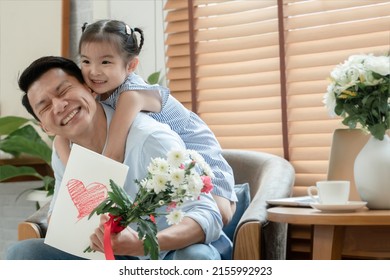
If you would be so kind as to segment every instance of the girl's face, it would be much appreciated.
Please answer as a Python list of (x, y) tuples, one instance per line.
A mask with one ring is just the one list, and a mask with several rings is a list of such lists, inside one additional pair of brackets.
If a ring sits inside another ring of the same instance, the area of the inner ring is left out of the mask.
[(107, 97), (120, 85), (124, 82), (125, 78), (134, 70), (133, 63), (130, 61), (126, 64), (116, 49), (109, 42), (92, 42), (88, 43), (84, 43), (81, 47), (81, 51), (80, 55), (81, 59), (81, 68), (84, 79), (87, 85), (95, 92), (100, 95), (104, 94)]

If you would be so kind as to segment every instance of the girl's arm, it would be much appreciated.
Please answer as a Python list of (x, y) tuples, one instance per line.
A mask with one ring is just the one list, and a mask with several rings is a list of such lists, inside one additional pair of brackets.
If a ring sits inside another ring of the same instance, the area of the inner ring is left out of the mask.
[(65, 167), (69, 158), (70, 152), (70, 144), (69, 140), (63, 137), (56, 135), (54, 141), (55, 150), (56, 150), (59, 157)]
[(161, 101), (159, 93), (157, 90), (151, 91), (153, 90), (147, 91), (126, 91), (120, 94), (110, 126), (108, 134), (108, 139), (105, 151), (102, 153), (106, 156), (122, 163), (124, 159), (125, 145), (129, 130), (137, 114), (141, 111), (159, 112), (161, 109)]
[(162, 104), (161, 97), (158, 90), (141, 90), (139, 91), (133, 91), (137, 96), (135, 99), (141, 103), (142, 103), (142, 107), (141, 111), (153, 112), (156, 113), (160, 112), (162, 108)]

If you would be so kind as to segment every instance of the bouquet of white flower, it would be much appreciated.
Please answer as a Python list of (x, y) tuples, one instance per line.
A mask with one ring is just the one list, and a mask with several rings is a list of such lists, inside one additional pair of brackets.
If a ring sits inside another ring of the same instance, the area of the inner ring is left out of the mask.
[(371, 54), (369, 55), (351, 55), (343, 64), (337, 65), (330, 75), (331, 82), (324, 97), (324, 102), (331, 116), (339, 115), (345, 119), (341, 123), (351, 128), (356, 128), (358, 122), (364, 130), (368, 130), (376, 139), (383, 140), (386, 130), (390, 128), (390, 56), (375, 56)]
[[(153, 159), (148, 167), (148, 174), (143, 180), (134, 182), (140, 187), (133, 201), (126, 192), (112, 181), (110, 183), (112, 190), (108, 193), (108, 197), (90, 213), (90, 218), (94, 213), (98, 214), (109, 213), (110, 219), (105, 225), (105, 239), (112, 233), (117, 233), (121, 231), (131, 223), (137, 223), (137, 230), (139, 239), (143, 241), (145, 255), (150, 254), (150, 259), (158, 259), (160, 250), (157, 238), (157, 227), (155, 221), (155, 216), (166, 215), (167, 223), (171, 225), (179, 223), (182, 219), (184, 215), (178, 207), (187, 200), (197, 199), (201, 193), (209, 193), (213, 187), (211, 180), (213, 176), (212, 170), (200, 154), (191, 150), (180, 150), (168, 152), (167, 159), (157, 158)], [(104, 243), (106, 259), (114, 259), (110, 242)], [(89, 246), (84, 252), (92, 251)], [(165, 209), (160, 207), (167, 206)]]

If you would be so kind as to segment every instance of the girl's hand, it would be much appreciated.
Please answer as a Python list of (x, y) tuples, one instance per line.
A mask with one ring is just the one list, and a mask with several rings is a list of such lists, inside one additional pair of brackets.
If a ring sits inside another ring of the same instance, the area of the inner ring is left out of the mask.
[(66, 166), (67, 162), (69, 158), (70, 152), (70, 144), (69, 140), (63, 137), (57, 135), (54, 140), (54, 146), (59, 157), (62, 163)]

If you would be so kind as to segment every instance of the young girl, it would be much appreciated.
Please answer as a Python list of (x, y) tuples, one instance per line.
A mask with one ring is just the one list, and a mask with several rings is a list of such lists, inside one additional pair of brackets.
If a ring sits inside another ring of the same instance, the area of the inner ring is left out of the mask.
[[(221, 154), (221, 148), (215, 136), (205, 123), (196, 114), (185, 108), (182, 104), (169, 94), (169, 89), (161, 86), (148, 84), (139, 76), (134, 73), (138, 63), (138, 56), (143, 45), (144, 39), (142, 30), (138, 28), (133, 29), (123, 22), (114, 20), (102, 20), (83, 27), (83, 32), (79, 44), (82, 74), (86, 83), (98, 96), (101, 102), (107, 104), (116, 110), (108, 132), (108, 140), (103, 154), (122, 163), (125, 149), (125, 140), (131, 125), (138, 112), (147, 111), (151, 117), (160, 122), (168, 124), (183, 140), (187, 149), (196, 150), (201, 154), (212, 169), (215, 176), (213, 180), (214, 188), (212, 193), (222, 214), (224, 225), (230, 220), (235, 210), (236, 195), (234, 191), (234, 180), (232, 170)], [(66, 139), (56, 138), (55, 147), (62, 161), (66, 163), (70, 150), (70, 142)], [(140, 43), (138, 44), (136, 33), (140, 34)]]

